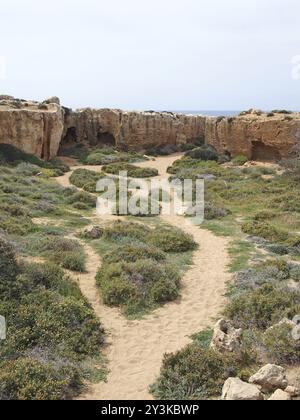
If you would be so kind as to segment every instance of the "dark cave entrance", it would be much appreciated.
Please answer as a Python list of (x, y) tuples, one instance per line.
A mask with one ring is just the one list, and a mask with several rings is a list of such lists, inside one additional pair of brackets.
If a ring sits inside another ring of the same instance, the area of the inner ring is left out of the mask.
[(257, 141), (252, 143), (252, 160), (257, 161), (265, 161), (270, 162), (279, 161), (281, 158), (279, 151), (275, 148), (271, 146), (266, 145), (262, 142), (261, 141)]
[(78, 138), (77, 133), (76, 127), (72, 127), (68, 128), (65, 136), (63, 139), (62, 144), (65, 145), (77, 143)]
[(97, 142), (98, 144), (107, 146), (114, 147), (116, 146), (116, 142), (115, 138), (111, 133), (107, 132), (100, 133), (100, 131), (97, 136)]

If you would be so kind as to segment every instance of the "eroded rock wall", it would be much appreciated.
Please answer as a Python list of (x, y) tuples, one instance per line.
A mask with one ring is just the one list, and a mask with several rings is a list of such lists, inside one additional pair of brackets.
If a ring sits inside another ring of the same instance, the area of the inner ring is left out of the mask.
[(34, 154), (40, 158), (48, 160), (56, 156), (59, 148), (63, 133), (64, 127), (64, 110), (57, 104), (43, 105), (43, 109), (39, 109), (40, 105), (36, 103), (23, 101), (1, 101), (0, 103), (0, 143), (10, 144), (28, 153)]
[(116, 109), (102, 109), (98, 110), (86, 109), (75, 111), (60, 106), (59, 99), (55, 97), (41, 103), (0, 96), (0, 143), (8, 143), (44, 159), (49, 159), (57, 155), (60, 145), (83, 143), (92, 146), (107, 144), (115, 145), (121, 149), (142, 151), (154, 147), (168, 145), (182, 145), (198, 137), (205, 138), (206, 143), (215, 146), (220, 153), (229, 154), (233, 157), (242, 154), (253, 160), (277, 160), (289, 156), (295, 145), (300, 144), (300, 114), (287, 115), (280, 113), (271, 114), (251, 113), (242, 116), (231, 118), (220, 117), (216, 118), (203, 116), (183, 115), (165, 112), (161, 113), (153, 112), (126, 112)]
[(199, 116), (187, 116), (170, 113), (142, 112), (124, 112), (120, 110), (112, 110), (106, 109), (98, 110), (84, 109), (70, 114), (66, 120), (66, 142), (71, 140), (75, 133), (77, 140), (93, 145), (96, 145), (114, 140), (116, 146), (123, 149), (137, 150), (141, 150), (156, 146), (173, 145), (178, 145), (183, 144), (197, 137), (204, 137), (205, 129), (205, 117)]
[(300, 143), (300, 114), (294, 114), (288, 115), (276, 114), (269, 116), (265, 114), (259, 116), (255, 115), (250, 115), (232, 118), (206, 118), (205, 139), (206, 143), (215, 146), (220, 153), (228, 153), (232, 156), (245, 155), (250, 159), (257, 160), (278, 160), (289, 156), (295, 145)]

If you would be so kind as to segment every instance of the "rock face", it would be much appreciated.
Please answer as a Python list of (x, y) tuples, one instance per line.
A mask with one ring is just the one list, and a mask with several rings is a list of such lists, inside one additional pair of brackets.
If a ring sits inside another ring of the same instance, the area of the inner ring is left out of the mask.
[(75, 112), (69, 114), (66, 120), (65, 135), (65, 142), (76, 140), (92, 145), (103, 144), (112, 144), (122, 149), (139, 150), (144, 150), (153, 147), (168, 145), (180, 145), (199, 137), (204, 138), (206, 118), (201, 116), (187, 116), (170, 113), (142, 112), (124, 112), (120, 110), (111, 110), (107, 109), (99, 110), (86, 109)]
[(271, 116), (264, 115), (258, 115), (252, 113), (250, 114), (233, 118), (207, 118), (205, 128), (205, 140), (207, 144), (212, 144), (221, 153), (228, 154), (232, 156), (244, 155), (253, 160), (275, 161), (288, 156), (290, 152), (296, 144), (300, 142), (300, 114), (285, 115), (281, 114), (275, 114)]
[(125, 112), (120, 110), (106, 109), (95, 110), (91, 109), (84, 109), (73, 112), (69, 109), (62, 107), (58, 97), (53, 97), (41, 103), (21, 100), (17, 100), (7, 95), (1, 95), (0, 100), (0, 143), (9, 143), (27, 152), (32, 153), (41, 158), (48, 159), (56, 155), (60, 144), (65, 145), (77, 143), (83, 143), (93, 146), (106, 144), (117, 146), (121, 149), (142, 151), (154, 147), (169, 145), (181, 145), (198, 138), (204, 139), (206, 143), (215, 146), (219, 153), (232, 156), (245, 155), (250, 159), (275, 161), (288, 156), (293, 148), (300, 142), (300, 114), (294, 114), (288, 115), (280, 113), (268, 115), (253, 111), (238, 117), (230, 118), (220, 117), (216, 118), (191, 115), (183, 115), (167, 112)]
[(285, 369), (279, 366), (269, 364), (264, 366), (261, 370), (251, 377), (249, 381), (250, 383), (255, 384), (261, 386), (264, 391), (273, 391), (277, 389), (285, 390), (288, 385), (288, 381), (287, 381)]
[(246, 383), (241, 380), (237, 378), (229, 378), (225, 383), (223, 389), (222, 396), (222, 400), (235, 401), (247, 401), (262, 400), (264, 399), (263, 395), (257, 386)]
[(42, 105), (38, 103), (14, 100), (6, 100), (4, 99), (0, 101), (0, 143), (10, 144), (28, 153), (33, 154), (43, 159), (48, 160), (57, 155), (64, 128), (64, 110), (57, 104)]
[(242, 354), (242, 335), (243, 331), (240, 329), (236, 329), (232, 326), (230, 322), (224, 319), (220, 319), (216, 324), (214, 330), (213, 338), (211, 344), (211, 348), (218, 351), (222, 353), (234, 353), (238, 356)]

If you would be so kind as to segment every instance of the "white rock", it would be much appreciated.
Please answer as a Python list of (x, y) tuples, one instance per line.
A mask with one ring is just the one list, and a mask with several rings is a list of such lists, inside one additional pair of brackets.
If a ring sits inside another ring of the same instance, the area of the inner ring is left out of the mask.
[(254, 384), (261, 386), (263, 390), (268, 391), (273, 391), (277, 389), (285, 390), (288, 385), (288, 382), (286, 376), (285, 369), (279, 366), (269, 364), (265, 366), (258, 372), (250, 378), (249, 383)]
[(300, 396), (300, 389), (296, 387), (292, 386), (288, 386), (285, 390), (285, 392), (289, 394), (292, 398), (296, 397)]
[(250, 401), (258, 400), (262, 400), (264, 399), (263, 395), (257, 386), (249, 384), (244, 382), (238, 378), (229, 378), (225, 383), (223, 389), (222, 396), (222, 400)]
[(269, 401), (290, 401), (292, 399), (290, 394), (281, 390), (282, 389), (278, 389), (269, 399)]
[(243, 331), (240, 329), (236, 329), (231, 325), (230, 321), (224, 319), (220, 319), (217, 323), (214, 328), (214, 332), (213, 337), (211, 344), (211, 348), (218, 351), (222, 353), (235, 353), (240, 356), (242, 352), (242, 335)]

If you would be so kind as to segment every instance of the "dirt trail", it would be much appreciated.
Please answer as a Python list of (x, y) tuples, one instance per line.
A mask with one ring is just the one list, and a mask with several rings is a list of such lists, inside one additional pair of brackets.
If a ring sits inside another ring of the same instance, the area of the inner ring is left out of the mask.
[[(227, 251), (228, 241), (192, 225), (181, 216), (164, 216), (163, 220), (191, 234), (199, 245), (199, 249), (194, 254), (194, 264), (185, 275), (182, 282), (181, 298), (164, 306), (143, 319), (138, 321), (129, 321), (123, 317), (119, 310), (106, 307), (102, 303), (95, 285), (95, 277), (97, 270), (101, 263), (101, 259), (89, 245), (82, 243), (88, 258), (87, 263), (87, 273), (79, 276), (81, 290), (88, 299), (99, 317), (108, 334), (108, 345), (107, 354), (110, 372), (106, 383), (92, 385), (82, 399), (103, 400), (132, 400), (151, 399), (148, 389), (149, 385), (153, 383), (159, 374), (164, 353), (178, 351), (190, 342), (190, 336), (213, 323), (213, 319), (217, 317), (224, 302), (225, 283), (230, 280), (230, 274), (226, 271), (230, 260)], [(138, 165), (155, 167), (160, 171), (160, 178), (167, 178), (167, 167), (181, 156), (157, 158), (154, 162), (146, 162)], [(68, 186), (70, 173), (58, 178), (61, 185)]]

